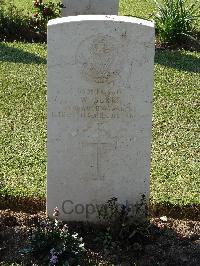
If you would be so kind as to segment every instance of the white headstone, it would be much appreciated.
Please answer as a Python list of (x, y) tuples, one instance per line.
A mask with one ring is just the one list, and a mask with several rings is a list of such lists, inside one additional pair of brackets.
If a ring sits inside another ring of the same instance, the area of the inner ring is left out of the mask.
[(94, 14), (105, 15), (117, 15), (118, 13), (119, 4), (119, 0), (63, 0), (62, 3), (64, 4), (64, 8), (62, 10), (62, 17), (78, 15), (90, 15)]
[(138, 205), (142, 199), (149, 200), (149, 186), (152, 115), (152, 98), (154, 55), (154, 22), (133, 18), (113, 16), (77, 16), (51, 20), (48, 25), (48, 173), (47, 196), (47, 210), (50, 217), (55, 207), (59, 208), (62, 219), (80, 221), (98, 221), (98, 207), (113, 197), (118, 198), (118, 203), (123, 204)]

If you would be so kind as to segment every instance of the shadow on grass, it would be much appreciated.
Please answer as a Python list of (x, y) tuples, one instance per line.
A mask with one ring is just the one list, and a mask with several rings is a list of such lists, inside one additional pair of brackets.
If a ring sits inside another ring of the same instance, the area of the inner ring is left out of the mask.
[(45, 208), (46, 202), (45, 198), (18, 197), (8, 195), (6, 196), (1, 196), (0, 194), (0, 210), (10, 209), (14, 211), (22, 211), (32, 213), (36, 213), (40, 211), (45, 211)]
[(153, 217), (160, 217), (164, 215), (176, 219), (191, 219), (200, 221), (200, 204), (196, 204), (180, 205), (174, 205), (168, 202), (164, 203), (152, 204), (150, 204), (150, 216)]
[(157, 50), (156, 53), (155, 59), (155, 63), (182, 71), (198, 73), (200, 73), (200, 59), (198, 58), (194, 55), (189, 54), (185, 54), (185, 53), (180, 51), (176, 51), (164, 50), (166, 51)]
[(46, 64), (46, 59), (32, 53), (30, 53), (19, 48), (11, 47), (10, 47), (5, 43), (0, 43), (0, 62), (11, 62), (16, 63), (33, 64)]
[[(150, 203), (149, 209), (149, 213), (151, 217), (160, 217), (164, 215), (176, 219), (188, 219), (199, 220), (200, 222), (200, 204), (196, 204), (180, 205), (174, 205), (168, 202), (164, 203), (162, 203), (154, 204)], [(33, 197), (22, 197), (7, 195), (0, 195), (0, 210), (11, 209), (9, 210), (18, 211), (22, 211), (34, 214), (41, 211), (45, 211), (46, 207), (46, 200), (45, 198)]]

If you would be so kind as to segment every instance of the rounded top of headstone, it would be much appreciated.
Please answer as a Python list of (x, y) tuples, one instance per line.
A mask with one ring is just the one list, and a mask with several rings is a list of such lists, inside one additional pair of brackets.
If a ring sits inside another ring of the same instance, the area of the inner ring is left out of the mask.
[(155, 26), (154, 22), (152, 21), (142, 19), (134, 17), (121, 16), (111, 15), (79, 15), (77, 16), (72, 16), (59, 18), (51, 20), (48, 22), (48, 26), (58, 25), (61, 24), (73, 22), (93, 21), (107, 21), (131, 23), (149, 27), (154, 28)]

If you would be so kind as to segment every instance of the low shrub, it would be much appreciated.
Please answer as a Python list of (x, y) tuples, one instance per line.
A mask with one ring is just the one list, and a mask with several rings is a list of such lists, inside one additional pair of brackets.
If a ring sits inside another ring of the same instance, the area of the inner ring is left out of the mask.
[(45, 2), (45, 4), (43, 0), (36, 0), (33, 2), (34, 12), (33, 16), (35, 23), (35, 27), (39, 32), (44, 33), (47, 31), (47, 24), (50, 19), (54, 19), (61, 16), (61, 9), (64, 7), (62, 3), (60, 1), (56, 3), (51, 2)]
[(29, 237), (30, 245), (25, 249), (20, 251), (23, 254), (31, 253), (35, 257), (36, 261), (43, 261), (44, 265), (54, 266), (56, 265), (58, 266), (81, 265), (87, 260), (86, 251), (84, 247), (83, 239), (78, 236), (78, 233), (73, 233), (68, 231), (68, 226), (62, 222), (58, 220), (59, 212), (56, 207), (54, 211), (55, 221), (49, 219), (43, 220), (38, 224), (37, 229), (31, 232)]
[(12, 3), (6, 3), (5, 1), (1, 0), (0, 5), (0, 41), (12, 41), (16, 40), (32, 42), (33, 41), (44, 41), (46, 37), (45, 38), (45, 34), (38, 33), (35, 27), (35, 22), (32, 17), (29, 17), (23, 14), (22, 10), (20, 10)]
[(105, 225), (105, 229), (97, 236), (95, 240), (97, 243), (101, 243), (104, 249), (117, 249), (115, 248), (122, 249), (125, 247), (132, 246), (133, 248), (136, 244), (140, 251), (142, 241), (147, 241), (148, 237), (149, 220), (147, 214), (147, 207), (144, 195), (141, 199), (141, 201), (134, 205), (135, 213), (137, 215), (137, 219), (133, 214), (133, 210), (129, 204), (123, 205), (124, 204), (119, 204), (118, 199), (114, 197), (109, 200), (103, 205), (99, 211), (99, 220)]
[(156, 23), (156, 28), (159, 39), (161, 43), (169, 43), (173, 44), (176, 43), (180, 43), (188, 39), (193, 39), (196, 34), (200, 8), (199, 1), (177, 0), (164, 0), (161, 2), (154, 0), (158, 11), (154, 15), (154, 19)]
[(34, 11), (33, 16), (29, 16), (24, 14), (23, 10), (19, 10), (13, 3), (5, 1), (6, 0), (0, 0), (0, 41), (12, 41), (16, 40), (32, 42), (45, 42), (47, 33), (47, 26), (48, 20), (53, 19), (60, 16), (62, 6), (61, 2), (55, 3), (49, 2), (44, 4), (42, 0), (38, 0), (34, 1), (33, 6)]

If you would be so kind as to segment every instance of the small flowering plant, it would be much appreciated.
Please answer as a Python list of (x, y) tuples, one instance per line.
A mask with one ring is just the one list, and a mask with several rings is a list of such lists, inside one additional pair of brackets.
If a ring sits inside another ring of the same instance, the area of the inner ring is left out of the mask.
[(86, 260), (86, 251), (84, 247), (83, 239), (79, 237), (77, 233), (71, 233), (68, 228), (68, 226), (59, 220), (59, 212), (58, 208), (55, 208), (53, 213), (54, 219), (53, 221), (48, 219), (41, 221), (36, 231), (31, 233), (30, 238), (30, 249), (32, 253), (37, 259), (41, 260), (38, 255), (42, 257), (45, 264), (51, 266), (78, 265), (82, 265)]
[(42, 0), (34, 0), (33, 2), (33, 6), (34, 12), (33, 17), (34, 29), (36, 32), (38, 34), (44, 37), (45, 38), (47, 30), (47, 23), (50, 19), (54, 19), (55, 18), (60, 17), (62, 8), (64, 7), (62, 3), (60, 1), (56, 3), (54, 2)]
[(62, 3), (60, 1), (56, 3), (50, 2), (52, 1), (46, 2), (43, 0), (35, 0), (33, 1), (34, 13), (34, 18), (38, 21), (45, 21), (47, 22), (48, 20), (56, 18), (60, 16), (62, 8), (64, 7)]

